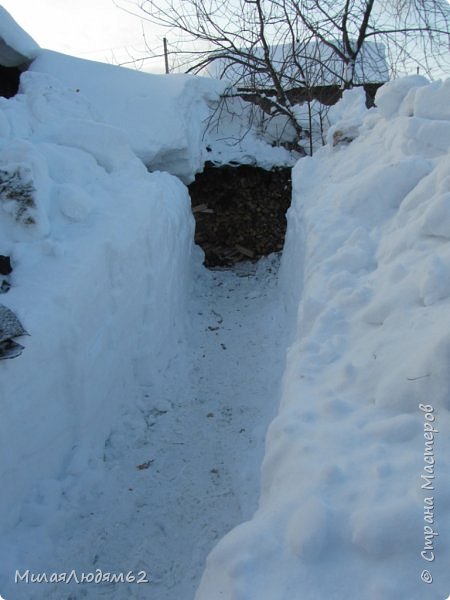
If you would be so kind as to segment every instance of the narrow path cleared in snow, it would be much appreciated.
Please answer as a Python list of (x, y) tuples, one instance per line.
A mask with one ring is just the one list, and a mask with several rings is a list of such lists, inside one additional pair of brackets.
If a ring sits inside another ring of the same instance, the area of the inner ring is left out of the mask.
[[(83, 496), (79, 492), (67, 500), (64, 523), (55, 523), (54, 536), (59, 539), (60, 555), (54, 570), (67, 572), (74, 568), (81, 572), (147, 572), (150, 583), (86, 584), (33, 587), (37, 597), (73, 600), (102, 597), (113, 599), (192, 600), (204, 566), (206, 556), (218, 540), (235, 525), (249, 518), (256, 508), (259, 488), (259, 470), (263, 455), (265, 430), (276, 413), (284, 362), (283, 311), (278, 303), (276, 283), (278, 257), (273, 255), (257, 264), (243, 263), (230, 270), (202, 272), (196, 276), (187, 352), (179, 353), (186, 357), (163, 374), (157, 386), (138, 389), (140, 412), (125, 414), (120, 428), (110, 438), (105, 449), (106, 476)], [(27, 598), (33, 597), (28, 587)]]

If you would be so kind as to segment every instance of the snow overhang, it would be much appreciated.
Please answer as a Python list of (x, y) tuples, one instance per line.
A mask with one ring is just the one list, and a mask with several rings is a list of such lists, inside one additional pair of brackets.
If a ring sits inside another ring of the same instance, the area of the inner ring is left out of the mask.
[(18, 52), (12, 48), (6, 43), (4, 39), (0, 38), (0, 65), (7, 67), (18, 67), (25, 64), (27, 64), (30, 62), (30, 58)]
[(19, 67), (28, 65), (40, 52), (40, 47), (15, 21), (11, 16), (4, 8), (0, 6), (0, 65), (7, 67)]

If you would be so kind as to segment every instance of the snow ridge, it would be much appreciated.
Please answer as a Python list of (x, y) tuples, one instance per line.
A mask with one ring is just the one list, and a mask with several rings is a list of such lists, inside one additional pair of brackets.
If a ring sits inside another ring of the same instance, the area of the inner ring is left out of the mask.
[(194, 221), (186, 188), (178, 179), (166, 173), (150, 173), (129, 146), (125, 131), (97, 121), (89, 101), (48, 74), (22, 73), (20, 93), (10, 100), (0, 99), (0, 254), (11, 258), (10, 290), (1, 296), (2, 304), (14, 312), (30, 336), (20, 338), (25, 349), (18, 359), (0, 361), (0, 478), (4, 483), (0, 497), (1, 556), (0, 585), (2, 592), (26, 552), (47, 562), (52, 553), (46, 526), (64, 503), (64, 498), (100, 479), (104, 468), (104, 445), (127, 406), (135, 401), (127, 395), (137, 381), (150, 386), (179, 352), (178, 340), (184, 340), (186, 321), (184, 310), (191, 278)]
[[(432, 576), (432, 593), (441, 598), (448, 596), (448, 541), (450, 537), (447, 475), (450, 467), (450, 370), (450, 336), (445, 326), (450, 308), (449, 183), (449, 129), (450, 81), (430, 83), (422, 78), (414, 77), (388, 83), (377, 96), (378, 109), (372, 109), (357, 123), (354, 110), (335, 125), (348, 141), (334, 144), (331, 130), (330, 144), (311, 158), (301, 159), (293, 172), (294, 200), (288, 215), (288, 234), (283, 257), (281, 284), (291, 315), (296, 313), (298, 330), (289, 351), (280, 411), (268, 430), (263, 466), (260, 505), (252, 519), (227, 535), (212, 552), (195, 600), (293, 600), (310, 600), (359, 598), (369, 600), (421, 599), (430, 591), (425, 581)], [(424, 455), (424, 442), (433, 439), (433, 453)], [(343, 100), (351, 107), (355, 92)]]

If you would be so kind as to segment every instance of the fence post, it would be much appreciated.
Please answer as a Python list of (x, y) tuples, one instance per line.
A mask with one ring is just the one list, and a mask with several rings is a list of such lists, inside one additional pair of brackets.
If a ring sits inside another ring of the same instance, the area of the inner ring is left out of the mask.
[(169, 72), (168, 52), (167, 45), (167, 38), (164, 37), (163, 40), (164, 50), (165, 68), (165, 73), (168, 74)]

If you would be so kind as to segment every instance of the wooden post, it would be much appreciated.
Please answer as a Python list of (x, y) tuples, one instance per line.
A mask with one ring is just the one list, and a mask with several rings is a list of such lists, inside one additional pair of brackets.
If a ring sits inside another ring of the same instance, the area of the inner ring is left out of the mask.
[(164, 37), (163, 40), (164, 49), (165, 67), (165, 73), (168, 74), (169, 72), (168, 52), (167, 45), (167, 38)]

